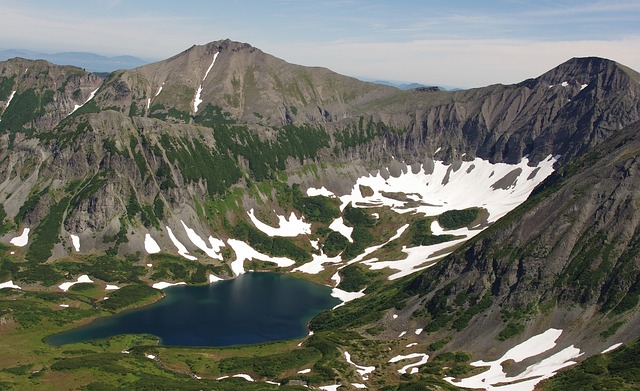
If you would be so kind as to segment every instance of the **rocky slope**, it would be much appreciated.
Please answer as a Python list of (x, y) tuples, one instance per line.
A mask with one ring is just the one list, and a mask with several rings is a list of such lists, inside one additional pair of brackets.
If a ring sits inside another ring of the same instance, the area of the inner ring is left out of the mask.
[(380, 320), (390, 328), (387, 335), (393, 336), (410, 327), (425, 328), (423, 343), (432, 343), (447, 338), (447, 349), (469, 351), (481, 356), (486, 355), (498, 357), (514, 344), (550, 328), (565, 330), (558, 342), (559, 348), (574, 345), (589, 355), (598, 353), (615, 343), (635, 339), (640, 319), (636, 310), (640, 294), (639, 286), (638, 237), (640, 218), (638, 207), (640, 122), (621, 130), (601, 145), (564, 166), (547, 179), (532, 198), (441, 262), (416, 277), (405, 286), (399, 296), (407, 304), (399, 313), (407, 320), (401, 324)]

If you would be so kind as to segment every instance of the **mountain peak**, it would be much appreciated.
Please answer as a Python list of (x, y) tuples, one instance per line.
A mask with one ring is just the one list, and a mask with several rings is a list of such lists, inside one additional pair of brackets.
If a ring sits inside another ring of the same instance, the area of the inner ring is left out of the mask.
[(574, 57), (547, 72), (538, 78), (539, 81), (543, 81), (553, 85), (564, 83), (576, 82), (582, 85), (588, 84), (592, 81), (599, 78), (602, 80), (611, 80), (611, 77), (601, 77), (604, 75), (622, 74), (638, 73), (620, 65), (614, 61), (598, 57)]

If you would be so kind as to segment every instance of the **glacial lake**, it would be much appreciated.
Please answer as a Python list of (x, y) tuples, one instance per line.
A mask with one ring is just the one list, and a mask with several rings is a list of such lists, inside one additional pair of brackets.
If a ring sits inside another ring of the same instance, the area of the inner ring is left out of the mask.
[(152, 334), (160, 338), (160, 344), (167, 346), (225, 346), (250, 344), (303, 337), (308, 333), (307, 322), (316, 315), (341, 303), (338, 299), (330, 296), (331, 288), (276, 273), (245, 273), (232, 280), (219, 281), (205, 286), (175, 286), (164, 289), (166, 297), (151, 305), (112, 316), (98, 319), (83, 327), (49, 337), (46, 341), (53, 345), (60, 345), (81, 342), (124, 334)]

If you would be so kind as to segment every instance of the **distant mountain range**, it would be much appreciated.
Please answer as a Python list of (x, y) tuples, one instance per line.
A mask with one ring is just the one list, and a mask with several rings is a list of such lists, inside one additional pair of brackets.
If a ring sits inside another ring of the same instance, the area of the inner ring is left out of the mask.
[(85, 69), (90, 72), (111, 72), (120, 69), (132, 69), (146, 64), (150, 62), (137, 57), (126, 55), (110, 57), (88, 52), (72, 52), (52, 53), (54, 54), (33, 51), (22, 49), (8, 49), (0, 51), (0, 61), (4, 61), (12, 58), (19, 57), (33, 60), (42, 59), (58, 65), (74, 65)]

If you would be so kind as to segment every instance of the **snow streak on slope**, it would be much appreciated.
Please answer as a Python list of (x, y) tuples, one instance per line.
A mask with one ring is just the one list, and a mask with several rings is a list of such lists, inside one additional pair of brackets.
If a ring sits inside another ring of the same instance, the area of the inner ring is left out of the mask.
[(230, 239), (226, 241), (236, 254), (236, 260), (231, 263), (231, 268), (235, 276), (245, 273), (244, 266), (244, 261), (254, 259), (261, 261), (276, 263), (280, 267), (288, 267), (293, 265), (296, 262), (286, 257), (272, 257), (261, 253), (252, 248), (250, 245), (242, 241), (234, 239)]
[(189, 238), (192, 242), (196, 246), (203, 251), (210, 257), (216, 259), (222, 260), (223, 258), (220, 252), (220, 248), (224, 246), (224, 242), (211, 236), (208, 238), (211, 248), (207, 244), (194, 230), (190, 228), (181, 220), (181, 222)]
[(193, 104), (194, 108), (194, 113), (197, 113), (198, 109), (198, 107), (202, 101), (200, 97), (201, 97), (202, 89), (202, 84), (206, 79), (214, 64), (219, 53), (220, 52), (216, 52), (214, 55), (213, 60), (211, 64), (207, 70), (204, 76), (200, 85), (199, 86), (195, 96)]
[(1, 121), (1, 117), (4, 112), (8, 107), (16, 92), (16, 90), (13, 90), (10, 95), (2, 113), (0, 113), (0, 119)]
[(197, 257), (190, 255), (186, 247), (177, 239), (173, 233), (173, 231), (167, 226), (165, 227), (172, 242), (176, 247), (178, 250), (178, 254), (189, 260), (197, 260)]
[(403, 374), (409, 373), (414, 374), (419, 371), (418, 367), (424, 364), (428, 361), (429, 355), (422, 353), (414, 353), (406, 355), (399, 355), (392, 358), (387, 362), (391, 363), (395, 363), (404, 360), (419, 358), (421, 359), (411, 364), (404, 365), (399, 371), (398, 369), (398, 373)]
[(293, 212), (292, 212), (288, 220), (283, 216), (278, 216), (279, 223), (277, 228), (268, 225), (259, 220), (255, 215), (253, 207), (248, 213), (249, 216), (256, 228), (271, 237), (277, 236), (286, 237), (295, 237), (299, 235), (311, 233), (311, 224), (305, 223), (303, 218), (298, 219)]
[(0, 284), (0, 289), (10, 288), (15, 289), (21, 289), (21, 287), (13, 283), (13, 280), (10, 280), (6, 282)]
[(560, 337), (562, 330), (550, 329), (543, 333), (532, 337), (507, 351), (502, 357), (494, 361), (478, 361), (470, 364), (477, 367), (489, 367), (486, 371), (471, 377), (457, 381), (450, 377), (443, 379), (458, 387), (489, 390), (515, 390), (526, 391), (533, 390), (536, 384), (545, 379), (553, 376), (559, 369), (575, 364), (572, 360), (583, 354), (572, 345), (528, 367), (519, 375), (512, 377), (508, 377), (503, 368), (502, 364), (506, 361), (511, 360), (519, 362), (531, 357), (537, 356), (550, 350), (556, 346), (556, 340)]
[(212, 62), (206, 72), (202, 81), (204, 82), (206, 79), (214, 64), (216, 60), (218, 55), (219, 55), (219, 52), (216, 52), (214, 55)]
[(93, 99), (99, 88), (98, 88), (92, 92), (89, 97), (83, 104), (79, 105), (75, 105), (73, 110), (69, 113), (69, 115), (71, 114), (83, 106), (91, 100)]

